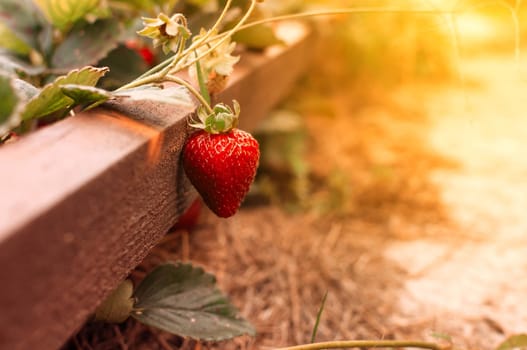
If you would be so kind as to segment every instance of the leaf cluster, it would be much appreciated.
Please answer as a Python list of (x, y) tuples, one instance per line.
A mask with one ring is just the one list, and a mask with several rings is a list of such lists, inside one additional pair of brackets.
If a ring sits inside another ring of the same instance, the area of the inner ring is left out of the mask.
[[(159, 1), (77, 0), (2, 0), (0, 6), (0, 90), (6, 99), (0, 108), (0, 140), (6, 140), (12, 131), (19, 135), (38, 126), (40, 119), (45, 119), (46, 123), (65, 117), (77, 104), (101, 102), (109, 98), (108, 93), (102, 90), (98, 91), (92, 89), (108, 71), (108, 68), (92, 68), (135, 32), (135, 19), (141, 11), (158, 5)], [(146, 65), (139, 68), (145, 71)]]
[[(113, 97), (107, 90), (122, 87), (163, 59), (165, 55), (154, 48), (142, 38), (137, 37), (136, 32), (141, 26), (141, 15), (156, 14), (160, 11), (189, 13), (190, 29), (198, 34), (200, 28), (210, 26), (218, 16), (225, 4), (222, 0), (213, 1), (193, 0), (180, 1), (168, 0), (1, 0), (0, 5), (0, 96), (3, 102), (0, 108), (0, 144), (12, 135), (20, 135), (39, 126), (64, 118), (77, 106), (91, 108)], [(259, 48), (279, 42), (269, 35), (269, 28), (259, 26), (247, 31), (236, 33), (238, 41), (250, 47)], [(249, 1), (233, 1), (232, 12), (243, 13)]]

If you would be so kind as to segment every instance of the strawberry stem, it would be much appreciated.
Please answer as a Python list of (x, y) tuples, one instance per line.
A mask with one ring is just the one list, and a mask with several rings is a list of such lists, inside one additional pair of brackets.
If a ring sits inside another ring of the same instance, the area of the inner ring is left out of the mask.
[[(344, 8), (332, 10), (324, 10), (284, 15), (267, 18), (247, 23), (236, 29), (239, 31), (255, 26), (263, 24), (281, 21), (304, 18), (318, 16), (334, 15), (355, 14), (382, 13), (390, 13), (413, 14), (433, 15), (457, 13), (459, 11), (451, 10), (439, 10), (435, 9), (427, 10), (425, 9), (421, 10), (417, 10), (389, 8), (361, 7), (355, 8)], [(227, 32), (217, 35), (222, 36), (229, 34)]]
[(175, 65), (175, 70), (178, 71), (187, 68), (193, 64), (197, 61), (208, 55), (215, 50), (239, 30), (240, 27), (247, 21), (249, 17), (252, 13), (256, 5), (257, 0), (251, 0), (251, 3), (248, 9), (244, 15), (236, 25), (230, 30), (222, 35), (215, 35), (210, 38), (206, 41), (201, 42), (204, 44), (211, 43), (219, 38), (219, 40), (207, 50), (194, 59), (184, 63), (180, 66), (181, 65)]
[[(201, 67), (200, 60), (196, 61), (196, 68), (197, 76), (200, 92), (204, 99), (210, 104), (211, 101), (209, 93), (203, 76), (203, 72)], [(197, 52), (196, 55), (197, 57)]]
[[(259, 25), (268, 23), (319, 16), (332, 15), (376, 13), (406, 13), (410, 14), (437, 15), (454, 14), (458, 12), (453, 10), (447, 11), (434, 9), (428, 10), (414, 10), (383, 8), (366, 7), (364, 8), (346, 8), (331, 10), (325, 10), (292, 14), (267, 18), (247, 23), (245, 23), (245, 17), (233, 28), (229, 31), (211, 37), (207, 35), (208, 43), (215, 40), (232, 36), (236, 32)], [(159, 71), (174, 61), (175, 54), (138, 78), (139, 79)], [(176, 66), (177, 70), (181, 70), (195, 63), (195, 59), (180, 67)], [(198, 43), (194, 43), (181, 54), (182, 57), (191, 49), (195, 49)], [(198, 60), (205, 56), (217, 47), (213, 47), (197, 58)], [(206, 43), (204, 40), (199, 40), (200, 44)], [(251, 7), (246, 14), (250, 14)], [(250, 4), (253, 5), (254, 1)]]
[[(427, 10), (426, 9), (420, 10), (412, 10), (388, 8), (365, 7), (363, 8), (358, 7), (356, 8), (344, 8), (332, 10), (324, 10), (298, 13), (272, 17), (246, 23), (237, 28), (235, 32), (263, 24), (296, 19), (301, 19), (310, 17), (334, 15), (356, 14), (391, 13), (411, 14), (432, 15), (440, 15), (455, 14), (462, 11), (433, 9)], [(230, 32), (225, 32), (217, 35), (214, 39), (220, 38), (234, 34)]]
[[(163, 80), (164, 77), (172, 72), (177, 72), (189, 67), (199, 60), (208, 55), (230, 38), (230, 36), (236, 32), (238, 28), (246, 22), (255, 7), (257, 0), (252, 0), (249, 8), (240, 21), (230, 31), (225, 33), (226, 34), (230, 33), (230, 35), (224, 36), (212, 35), (213, 31), (211, 30), (201, 39), (193, 43), (186, 49), (177, 53), (142, 75), (135, 80), (117, 89), (117, 91), (128, 89), (142, 85)], [(221, 39), (218, 42), (193, 60), (186, 61), (184, 58), (188, 56), (192, 52), (194, 52), (196, 48), (209, 43), (217, 39)], [(233, 0), (228, 0), (220, 16), (212, 28), (216, 29), (224, 18), (232, 1)]]
[(202, 45), (207, 43), (210, 37), (219, 26), (225, 17), (230, 6), (232, 2), (232, 0), (228, 0), (225, 5), (219, 17), (216, 21), (212, 28), (208, 30), (206, 35), (195, 42), (187, 48), (186, 52), (196, 51), (195, 50), (196, 48)]
[[(332, 15), (354, 14), (369, 13), (398, 13), (421, 14), (438, 14), (436, 15), (454, 14), (459, 11), (447, 11), (435, 9), (427, 10), (413, 10), (382, 8), (377, 8), (367, 7), (365, 8), (344, 8), (332, 10), (325, 10), (292, 14), (267, 18), (247, 23), (242, 22), (242, 25), (236, 27), (229, 31), (211, 37), (208, 35), (204, 38), (209, 39), (208, 42), (229, 36), (230, 36), (236, 32), (259, 25), (268, 23), (319, 16)], [(137, 80), (146, 77), (163, 69), (173, 61), (176, 55), (173, 55), (167, 59), (143, 74)], [(182, 53), (182, 57), (191, 50), (193, 50), (200, 44), (206, 43), (203, 39), (198, 42), (194, 43)], [(228, 1), (223, 11), (230, 5), (230, 1)], [(223, 20), (224, 13), (219, 17)], [(218, 20), (216, 24), (220, 24)], [(184, 66), (179, 69), (185, 68)], [(200, 60), (202, 57), (198, 57)]]
[[(326, 15), (358, 14), (373, 13), (406, 13), (411, 14), (434, 15), (456, 14), (463, 11), (456, 10), (419, 9), (415, 10), (396, 8), (361, 7), (353, 8), (347, 8), (299, 13), (273, 17), (246, 23), (249, 17), (252, 13), (255, 7), (257, 0), (251, 0), (250, 6), (244, 15), (236, 25), (230, 30), (220, 34), (213, 35), (213, 30), (208, 31), (204, 37), (193, 43), (187, 48), (177, 53), (142, 75), (130, 83), (123, 86), (116, 91), (118, 91), (154, 82), (161, 81), (168, 74), (187, 68), (211, 53), (238, 31), (262, 24), (280, 21)], [(213, 43), (215, 41), (214, 45), (210, 45), (209, 49), (197, 56), (191, 60), (184, 59), (198, 48), (204, 45)], [(213, 26), (214, 30), (218, 28), (221, 22), (224, 18), (231, 4), (232, 0), (228, 0), (225, 5), (221, 14)]]
[(159, 71), (169, 65), (173, 59), (175, 55), (172, 55), (167, 59), (155, 66), (150, 69), (141, 75), (137, 78), (134, 80), (136, 81), (149, 76)]

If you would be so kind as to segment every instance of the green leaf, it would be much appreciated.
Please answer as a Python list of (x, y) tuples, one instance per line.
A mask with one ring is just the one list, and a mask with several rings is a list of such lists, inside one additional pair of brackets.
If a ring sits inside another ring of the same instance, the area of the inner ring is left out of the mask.
[(508, 350), (522, 348), (527, 348), (527, 334), (516, 334), (518, 335), (513, 335), (508, 338), (495, 349), (497, 350)]
[(61, 87), (68, 84), (75, 84), (89, 86), (95, 86), (99, 79), (107, 72), (108, 68), (85, 67), (79, 70), (73, 70), (68, 75), (59, 77), (52, 83), (47, 85), (34, 97), (29, 101), (22, 113), (22, 120), (29, 120), (41, 117), (60, 110), (72, 107), (74, 104), (74, 100), (64, 94)]
[(113, 323), (120, 323), (125, 321), (130, 315), (133, 309), (134, 301), (133, 296), (133, 285), (131, 281), (127, 279), (120, 284), (97, 308), (95, 312), (95, 320)]
[(276, 37), (275, 33), (271, 27), (267, 25), (262, 24), (239, 31), (234, 34), (232, 38), (235, 42), (242, 44), (252, 49), (263, 49), (270, 46), (285, 43), (277, 37)]
[(106, 20), (101, 20), (94, 23), (73, 29), (66, 38), (56, 49), (51, 59), (51, 63), (52, 67), (69, 69), (78, 68), (87, 65), (91, 65), (95, 64), (108, 55), (108, 53), (116, 47), (121, 37), (123, 30), (118, 21), (110, 19)]
[(85, 109), (90, 109), (95, 107), (106, 101), (111, 97), (111, 93), (105, 90), (89, 86), (74, 84), (67, 84), (60, 87), (63, 94), (73, 99), (75, 105), (84, 105), (89, 107)]
[(0, 75), (0, 136), (5, 134), (14, 127), (20, 123), (20, 117), (18, 111), (21, 100), (16, 91), (13, 85), (13, 80), (7, 76), (3, 75)]
[(93, 11), (97, 10), (97, 9), (100, 4), (100, 0), (34, 0), (35, 2), (45, 14), (50, 22), (56, 27), (63, 31), (76, 22), (84, 18)]
[(50, 32), (50, 29), (42, 15), (34, 5), (31, 0), (0, 0), (0, 21), (18, 38), (31, 47), (39, 50), (41, 42), (39, 40), (43, 34)]
[(217, 288), (215, 284), (215, 277), (189, 264), (163, 264), (149, 274), (137, 288), (135, 294), (136, 302), (132, 316), (141, 322), (181, 336), (200, 340), (213, 341), (223, 340), (246, 334), (254, 335), (256, 330), (246, 321), (236, 317), (237, 310)]

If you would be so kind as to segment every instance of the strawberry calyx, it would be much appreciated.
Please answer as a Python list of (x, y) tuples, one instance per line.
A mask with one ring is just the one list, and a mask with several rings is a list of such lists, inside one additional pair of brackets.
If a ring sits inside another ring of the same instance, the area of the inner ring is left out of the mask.
[(198, 120), (193, 120), (188, 124), (192, 127), (204, 130), (209, 133), (214, 134), (226, 133), (237, 127), (240, 110), (240, 104), (235, 100), (233, 100), (233, 109), (227, 105), (222, 103), (218, 103), (211, 109), (202, 105), (198, 108), (197, 113)]

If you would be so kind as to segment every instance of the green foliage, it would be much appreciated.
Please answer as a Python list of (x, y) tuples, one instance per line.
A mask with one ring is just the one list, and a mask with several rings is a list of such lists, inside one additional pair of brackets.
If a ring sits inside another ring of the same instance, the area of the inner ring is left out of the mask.
[(0, 3), (0, 20), (6, 28), (7, 28), (20, 40), (30, 47), (37, 49), (41, 49), (45, 50), (50, 43), (51, 39), (51, 28), (44, 18), (39, 10), (33, 4), (31, 0), (2, 0)]
[[(95, 64), (112, 50), (122, 38), (122, 25), (116, 20), (102, 20), (92, 23), (87, 23), (105, 15), (101, 0), (17, 0), (2, 0), (0, 7), (0, 72), (13, 78), (13, 86), (23, 98), (20, 108), (10, 110), (10, 117), (0, 119), (0, 130), (10, 129), (18, 126), (16, 121), (29, 121), (57, 112), (65, 114), (76, 102), (65, 94), (60, 85), (71, 84), (94, 86), (107, 69), (98, 69), (90, 67), (74, 70), (90, 64)], [(41, 86), (55, 78), (56, 70), (70, 72), (65, 76), (59, 77), (52, 83), (45, 86), (39, 92), (36, 86)], [(32, 129), (27, 125), (16, 131), (23, 132)], [(28, 79), (27, 83), (16, 78)]]
[(15, 33), (2, 23), (0, 21), (0, 46), (18, 55), (27, 55), (31, 51), (31, 47), (18, 37)]
[(137, 288), (133, 296), (137, 299), (132, 316), (141, 322), (181, 336), (202, 340), (211, 341), (223, 340), (246, 334), (254, 335), (256, 330), (246, 321), (237, 317), (237, 310), (217, 288), (215, 278), (201, 269), (188, 264), (178, 263), (180, 264), (167, 264), (159, 266), (146, 277)]
[(73, 24), (82, 19), (86, 18), (86, 16), (97, 9), (101, 4), (101, 0), (34, 0), (52, 24), (55, 27), (63, 31), (67, 29)]
[(108, 55), (109, 52), (116, 47), (124, 31), (122, 26), (117, 21), (110, 19), (105, 20), (100, 20), (90, 24), (74, 28), (60, 45), (57, 46), (51, 58), (50, 66), (59, 68), (72, 69), (82, 66), (95, 64)]
[(111, 95), (108, 91), (101, 89), (89, 86), (74, 84), (67, 84), (60, 87), (62, 92), (62, 93), (72, 99), (76, 105), (80, 105), (89, 106), (89, 108), (93, 108), (109, 99)]
[[(220, 13), (211, 1), (195, 0), (180, 1), (166, 0), (1, 0), (0, 5), (0, 73), (15, 79), (15, 90), (21, 89), (22, 96), (21, 107), (16, 111), (6, 107), (5, 115), (8, 109), (11, 117), (0, 119), (1, 129), (17, 127), (13, 121), (19, 119), (24, 125), (16, 130), (19, 134), (33, 129), (31, 122), (43, 117), (56, 119), (66, 115), (70, 109), (79, 104), (85, 107), (93, 107), (113, 97), (109, 93), (92, 88), (104, 73), (93, 83), (85, 83), (77, 70), (87, 66), (105, 65), (114, 71), (97, 87), (109, 89), (119, 88), (141, 75), (156, 61), (155, 51), (135, 36), (140, 19), (139, 15), (150, 13), (158, 14), (160, 10), (169, 13), (191, 11), (193, 24), (208, 28), (217, 20)], [(164, 103), (190, 103), (187, 95), (173, 89), (161, 89), (146, 82), (144, 91), (126, 91), (129, 100), (134, 101), (152, 100)], [(249, 47), (259, 48), (279, 42), (268, 27), (261, 26), (254, 29), (242, 32), (238, 39)], [(177, 16), (180, 31), (190, 36), (183, 14)], [(233, 1), (232, 7), (247, 8), (248, 1)], [(123, 95), (118, 92), (115, 96), (118, 104)], [(16, 79), (25, 79), (28, 84), (24, 85)], [(218, 0), (219, 10), (223, 4)], [(67, 75), (56, 79), (61, 73)], [(9, 119), (9, 126), (3, 125)]]
[(47, 115), (62, 110), (66, 110), (72, 107), (74, 103), (73, 99), (65, 95), (62, 89), (62, 85), (73, 84), (91, 86), (95, 86), (98, 80), (106, 73), (107, 69), (103, 68), (86, 67), (82, 69), (71, 71), (68, 75), (59, 77), (52, 83), (45, 86), (36, 96), (31, 99), (22, 111), (22, 120), (26, 121)]

